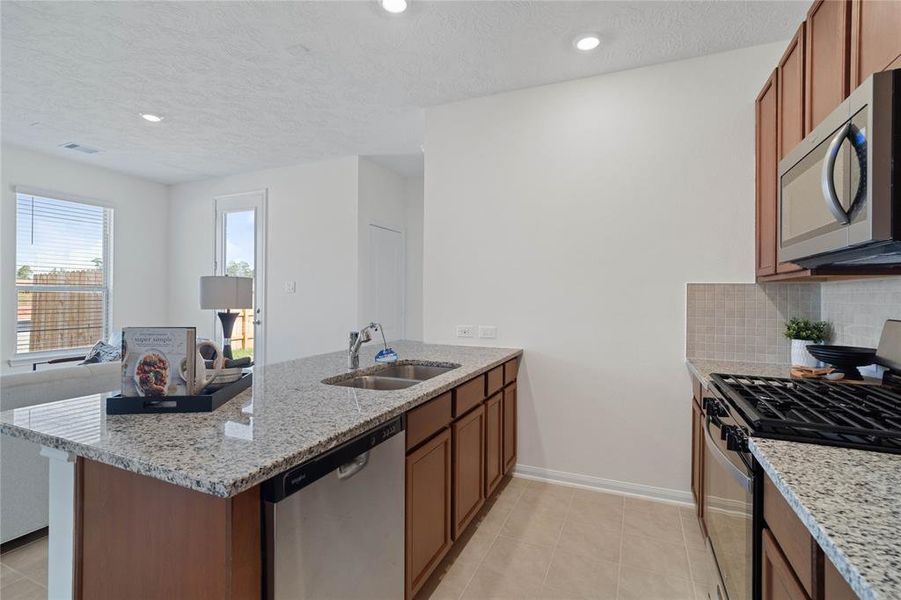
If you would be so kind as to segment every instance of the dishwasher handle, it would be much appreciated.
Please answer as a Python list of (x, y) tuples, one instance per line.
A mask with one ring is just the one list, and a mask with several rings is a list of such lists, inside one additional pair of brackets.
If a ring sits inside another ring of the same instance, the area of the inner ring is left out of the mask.
[(366, 451), (347, 463), (340, 465), (336, 471), (339, 480), (347, 480), (355, 475), (365, 468), (369, 460), (370, 452)]
[(368, 461), (368, 453), (372, 449), (403, 431), (405, 427), (405, 418), (402, 414), (339, 446), (328, 451), (322, 455), (287, 470), (262, 483), (261, 493), (263, 501), (273, 503), (278, 502), (299, 491), (332, 472), (336, 472), (339, 479), (348, 479), (363, 469)]

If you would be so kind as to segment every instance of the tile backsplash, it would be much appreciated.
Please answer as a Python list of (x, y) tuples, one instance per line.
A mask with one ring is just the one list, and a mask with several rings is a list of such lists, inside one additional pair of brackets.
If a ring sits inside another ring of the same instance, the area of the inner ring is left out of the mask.
[(818, 284), (687, 284), (687, 338), (686, 357), (757, 362), (788, 362), (791, 343), (783, 335), (784, 321), (794, 317), (816, 319), (820, 316), (820, 290)]
[(797, 284), (687, 284), (687, 330), (686, 357), (755, 362), (787, 363), (790, 356), (790, 342), (783, 335), (784, 321), (794, 317), (828, 321), (832, 323), (834, 334), (831, 343), (837, 344), (876, 347), (885, 319), (901, 319), (901, 277), (894, 278)]
[(821, 319), (829, 321), (833, 324), (834, 335), (833, 344), (869, 347), (877, 347), (884, 322), (888, 319), (901, 319), (901, 277), (895, 278), (852, 281), (827, 282), (820, 285), (821, 291)]

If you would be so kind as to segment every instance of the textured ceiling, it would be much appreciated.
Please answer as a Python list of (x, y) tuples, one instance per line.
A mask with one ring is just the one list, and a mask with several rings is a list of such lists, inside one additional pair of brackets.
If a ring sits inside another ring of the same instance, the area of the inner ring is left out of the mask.
[[(387, 15), (374, 0), (357, 2), (1, 2), (2, 140), (168, 183), (352, 154), (418, 154), (423, 136), (423, 107), (458, 100), (790, 38), (809, 2), (430, 2), (411, 0), (411, 8), (401, 16)], [(574, 35), (587, 31), (600, 32), (603, 45), (592, 54), (580, 54), (570, 46)], [(57, 148), (68, 141), (96, 147), (104, 152), (89, 156)], [(139, 111), (164, 114), (164, 122), (154, 126), (138, 118)]]

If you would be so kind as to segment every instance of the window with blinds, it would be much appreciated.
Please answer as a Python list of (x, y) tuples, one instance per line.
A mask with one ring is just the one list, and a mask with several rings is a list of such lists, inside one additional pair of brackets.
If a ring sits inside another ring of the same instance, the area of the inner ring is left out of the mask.
[(107, 338), (110, 325), (110, 268), (112, 209), (85, 203), (26, 193), (17, 192), (16, 231), (16, 282), (17, 302), (16, 355), (28, 355), (34, 353), (60, 353), (88, 348), (98, 341)]

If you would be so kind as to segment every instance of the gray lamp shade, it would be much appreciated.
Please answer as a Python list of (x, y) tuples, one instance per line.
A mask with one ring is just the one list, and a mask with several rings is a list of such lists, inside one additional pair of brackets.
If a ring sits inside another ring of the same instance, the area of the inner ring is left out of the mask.
[(253, 307), (253, 279), (248, 277), (216, 276), (201, 276), (200, 281), (200, 309), (247, 309)]

